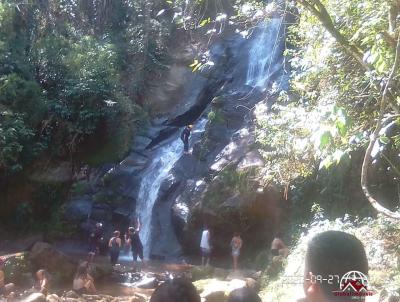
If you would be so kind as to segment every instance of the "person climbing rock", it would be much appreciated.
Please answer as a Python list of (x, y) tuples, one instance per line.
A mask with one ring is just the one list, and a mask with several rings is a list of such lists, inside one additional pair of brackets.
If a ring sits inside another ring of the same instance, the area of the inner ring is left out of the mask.
[[(319, 234), (312, 238), (308, 245), (305, 260), (305, 266), (303, 286), (305, 298), (298, 301), (311, 302), (332, 302), (336, 301), (345, 302), (349, 302), (354, 301), (354, 296), (350, 295), (345, 295), (349, 293), (344, 291), (344, 295), (335, 295), (335, 291), (341, 293), (341, 281), (343, 276), (350, 272), (356, 272), (359, 277), (368, 276), (368, 262), (363, 244), (355, 236), (339, 231), (327, 231)], [(357, 301), (365, 301), (365, 295), (357, 296)], [(358, 280), (365, 287), (365, 279)], [(316, 282), (313, 280), (328, 280), (330, 281)]]
[(240, 252), (243, 242), (238, 232), (235, 232), (233, 237), (231, 241), (232, 254), (233, 262), (233, 269), (236, 270), (237, 270), (238, 261), (240, 254)]
[(143, 246), (139, 236), (140, 228), (140, 222), (138, 218), (135, 223), (135, 227), (129, 227), (128, 231), (129, 243), (131, 246), (134, 264), (135, 266), (138, 258), (139, 257), (142, 262), (144, 261), (143, 252)]
[(183, 140), (184, 148), (184, 154), (189, 154), (189, 138), (191, 134), (191, 131), (193, 127), (193, 125), (187, 125), (183, 131), (182, 130), (181, 137), (182, 142)]
[(277, 256), (287, 257), (289, 253), (289, 250), (281, 238), (282, 238), (282, 234), (279, 232), (278, 232), (273, 240), (271, 244), (271, 253), (272, 257)]
[(103, 232), (102, 223), (97, 222), (95, 226), (95, 229), (90, 233), (89, 238), (89, 246), (88, 259), (87, 259), (89, 263), (93, 263), (95, 255), (100, 253), (100, 251), (101, 245), (104, 239), (103, 236)]
[(118, 261), (119, 256), (120, 252), (120, 247), (121, 249), (122, 242), (120, 238), (120, 232), (118, 231), (114, 231), (114, 235), (110, 240), (108, 245), (110, 249), (110, 253), (111, 263), (114, 267)]
[(211, 240), (209, 239), (211, 239), (209, 227), (206, 225), (202, 233), (200, 245), (201, 250), (202, 254), (202, 266), (207, 265), (205, 266), (209, 266), (210, 261), (211, 249), (211, 243), (210, 245)]
[(13, 283), (10, 283), (6, 284), (5, 281), (5, 274), (3, 270), (4, 270), (5, 265), (5, 261), (1, 258), (0, 259), (0, 301), (2, 296), (6, 298), (6, 299), (11, 298), (14, 296), (14, 293), (12, 292), (14, 288), (15, 287)]

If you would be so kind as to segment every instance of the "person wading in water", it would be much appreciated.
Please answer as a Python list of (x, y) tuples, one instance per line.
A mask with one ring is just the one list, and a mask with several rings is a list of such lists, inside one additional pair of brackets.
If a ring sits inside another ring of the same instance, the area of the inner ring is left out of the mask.
[(193, 125), (187, 125), (183, 131), (182, 130), (181, 137), (182, 142), (183, 140), (184, 146), (184, 154), (190, 154), (189, 149), (189, 138), (191, 134), (191, 131), (193, 127)]
[(133, 257), (134, 266), (135, 266), (137, 262), (137, 258), (139, 257), (142, 262), (144, 262), (143, 251), (143, 246), (139, 237), (140, 225), (139, 219), (137, 219), (135, 225), (135, 227), (129, 227), (128, 232), (128, 242), (131, 246)]
[(99, 223), (96, 223), (95, 229), (90, 233), (89, 238), (89, 249), (87, 262), (92, 263), (94, 259), (95, 255), (100, 253), (100, 248), (103, 241), (104, 240), (103, 235), (103, 231), (102, 224), (98, 222)]
[(111, 263), (114, 267), (118, 261), (119, 256), (120, 252), (120, 247), (121, 249), (122, 242), (120, 238), (120, 232), (118, 231), (114, 231), (114, 236), (110, 239), (109, 243), (110, 253)]

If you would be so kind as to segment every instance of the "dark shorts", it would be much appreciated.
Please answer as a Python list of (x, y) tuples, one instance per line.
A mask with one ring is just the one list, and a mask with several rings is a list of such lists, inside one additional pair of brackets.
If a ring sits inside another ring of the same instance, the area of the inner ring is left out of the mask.
[(206, 258), (210, 257), (211, 253), (211, 250), (209, 249), (201, 248), (202, 256), (203, 257), (208, 257)]
[(137, 247), (132, 249), (133, 261), (137, 261), (138, 256), (143, 262), (143, 248), (141, 247)]
[(5, 295), (6, 294), (6, 290), (4, 285), (3, 287), (0, 287), (0, 296)]
[(189, 151), (189, 142), (187, 141), (182, 142), (184, 143), (184, 151), (187, 152)]

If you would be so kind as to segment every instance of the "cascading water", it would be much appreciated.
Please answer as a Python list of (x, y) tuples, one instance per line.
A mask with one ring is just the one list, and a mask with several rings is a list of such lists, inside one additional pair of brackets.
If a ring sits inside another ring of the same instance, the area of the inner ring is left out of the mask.
[(255, 31), (261, 31), (253, 39), (249, 53), (249, 61), (246, 79), (246, 84), (255, 87), (264, 87), (268, 84), (267, 81), (273, 73), (282, 68), (282, 66), (280, 58), (282, 55), (283, 40), (280, 33), (281, 31), (283, 19), (281, 18), (273, 18), (267, 23), (263, 23), (257, 27)]
[[(144, 249), (144, 256), (147, 260), (150, 254), (151, 242), (151, 232), (152, 214), (153, 208), (158, 196), (160, 187), (163, 181), (169, 174), (169, 173), (182, 154), (183, 150), (183, 144), (180, 138), (180, 131), (179, 134), (168, 144), (159, 148), (156, 152), (151, 163), (144, 174), (141, 182), (137, 200), (136, 211), (140, 219), (141, 227), (140, 236)], [(206, 119), (202, 119), (198, 124), (196, 124), (192, 132), (192, 136), (196, 132), (203, 131), (206, 123)]]

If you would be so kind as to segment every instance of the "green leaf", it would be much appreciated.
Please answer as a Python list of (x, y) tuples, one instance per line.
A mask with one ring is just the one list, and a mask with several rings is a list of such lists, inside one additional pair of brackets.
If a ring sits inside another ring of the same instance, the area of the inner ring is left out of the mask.
[(379, 139), (379, 140), (382, 144), (387, 145), (390, 141), (390, 139), (386, 136), (381, 136)]
[(332, 136), (330, 131), (326, 131), (322, 133), (319, 139), (319, 143), (318, 147), (321, 151), (323, 149), (330, 144)]
[(334, 161), (331, 155), (327, 156), (324, 160), (322, 160), (319, 166), (319, 170), (324, 169), (322, 168), (329, 169), (331, 167), (334, 162)]
[(206, 18), (208, 19), (204, 19), (200, 22), (199, 27), (202, 27), (206, 25), (211, 22), (211, 18)]

